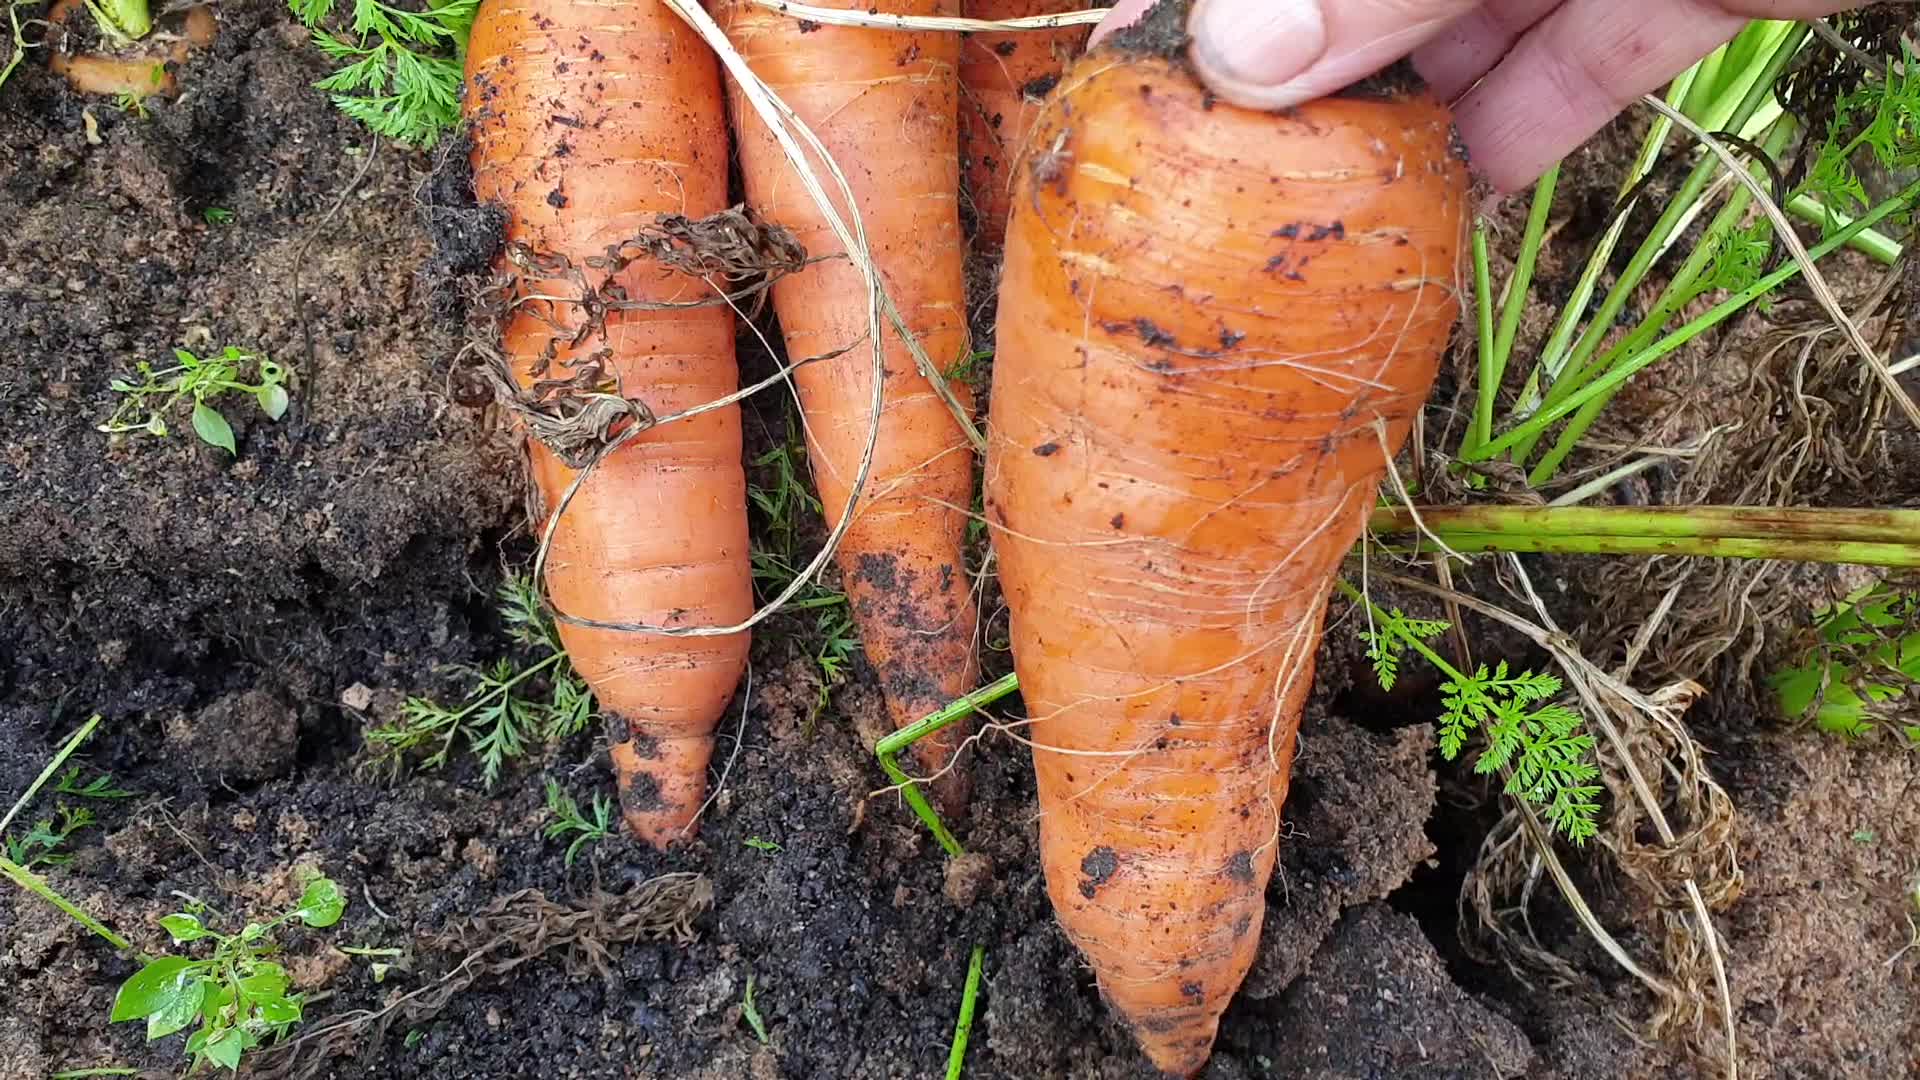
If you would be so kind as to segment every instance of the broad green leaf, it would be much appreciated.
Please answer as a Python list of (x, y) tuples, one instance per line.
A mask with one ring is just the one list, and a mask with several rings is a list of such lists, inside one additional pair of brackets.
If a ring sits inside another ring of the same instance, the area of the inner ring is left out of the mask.
[(217, 411), (203, 402), (196, 402), (192, 414), (193, 428), (202, 440), (209, 444), (226, 450), (231, 454), (237, 455), (234, 437), (227, 420)]
[(241, 1030), (234, 1028), (227, 1028), (218, 1032), (208, 1040), (202, 1051), (208, 1060), (215, 1064), (236, 1072), (243, 1053), (246, 1048), (245, 1038)]
[(184, 913), (174, 913), (161, 918), (160, 923), (169, 933), (176, 943), (183, 943), (211, 936), (210, 933), (196, 916)]
[(184, 1029), (199, 1018), (208, 984), (205, 978), (197, 974), (175, 978), (172, 992), (165, 995), (160, 1007), (148, 1016), (147, 1039), (151, 1041), (166, 1037)]
[(239, 982), (241, 996), (250, 1003), (258, 1004), (284, 998), (289, 984), (288, 977), (284, 969), (278, 964), (263, 962), (254, 966)]
[(296, 913), (307, 926), (317, 928), (329, 927), (338, 922), (344, 910), (345, 900), (336, 883), (325, 877), (315, 877), (306, 887)]
[(283, 417), (289, 405), (289, 396), (284, 387), (278, 384), (270, 384), (262, 389), (257, 395), (263, 412), (271, 419), (277, 421)]
[(134, 1020), (149, 1016), (165, 1006), (171, 995), (178, 992), (175, 986), (194, 964), (184, 957), (164, 956), (153, 961), (129, 978), (119, 989), (110, 1017), (110, 1023)]
[(296, 996), (290, 998), (284, 997), (258, 1003), (257, 1007), (260, 1017), (268, 1023), (276, 1025), (284, 1025), (298, 1022), (302, 1015), (302, 1000)]

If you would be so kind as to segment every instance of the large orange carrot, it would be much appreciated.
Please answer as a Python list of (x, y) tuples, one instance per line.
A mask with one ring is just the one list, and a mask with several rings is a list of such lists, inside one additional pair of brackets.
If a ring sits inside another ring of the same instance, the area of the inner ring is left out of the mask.
[[(471, 33), (467, 71), (476, 195), (508, 212), (507, 240), (570, 260), (596, 289), (615, 284), (633, 301), (679, 304), (714, 298), (711, 286), (650, 260), (635, 262), (609, 279), (586, 264), (670, 214), (700, 218), (726, 207), (728, 158), (723, 89), (712, 52), (658, 0), (486, 0)], [(548, 592), (559, 612), (601, 621), (684, 627), (724, 627), (742, 622), (753, 609), (740, 419), (736, 406), (649, 430), (602, 461), (559, 520), (548, 561)], [(571, 661), (593, 689), (603, 714), (631, 735), (612, 748), (624, 814), (637, 836), (663, 846), (688, 827), (704, 798), (715, 724), (732, 698), (746, 660), (749, 635), (669, 636), (563, 626)], [(663, 416), (724, 397), (737, 388), (733, 313), (724, 306), (610, 311), (603, 329), (543, 366), (541, 352), (584, 323), (579, 305), (538, 302), (520, 308), (504, 329), (504, 347), (522, 384), (567, 377), (601, 351), (623, 394)], [(576, 474), (537, 441), (530, 448), (535, 478), (551, 513)], [(572, 281), (528, 281), (523, 293), (578, 296)]]
[(1422, 92), (1353, 93), (1273, 116), (1211, 100), (1180, 60), (1147, 45), (1169, 22), (1164, 10), (1142, 32), (1119, 35), (1068, 70), (1032, 137), (1045, 148), (1020, 177), (1008, 238), (999, 310), (987, 482), (989, 518), (1013, 628), (1012, 647), (1034, 739), (1045, 875), (1058, 918), (1152, 1061), (1169, 1075), (1191, 1076), (1205, 1064), (1222, 1013), (1255, 956), (1300, 712), (1310, 685), (1328, 591), (1375, 498), (1388, 447), (1398, 448), (1427, 395), (1457, 311), (1455, 268), (1465, 226), (1468, 178), (1451, 150), (1449, 114)]
[[(715, 0), (715, 16), (750, 66), (810, 127), (846, 173), (879, 275), (905, 321), (936, 366), (947, 369), (965, 356), (964, 257), (958, 213), (957, 38), (949, 33), (912, 33), (812, 25), (740, 0)], [(867, 486), (836, 556), (867, 656), (877, 671), (895, 727), (905, 726), (972, 689), (977, 679), (976, 613), (963, 552), (975, 456), (956, 418), (919, 372), (905, 344), (891, 330), (886, 335), (883, 414)], [(836, 257), (779, 280), (772, 291), (789, 356), (794, 362), (841, 352), (795, 371), (814, 474), (827, 518), (836, 522), (846, 509), (868, 439), (873, 385), (868, 293), (859, 270), (848, 259)], [(845, 252), (765, 125), (737, 98), (738, 151), (748, 200), (766, 220), (790, 228), (815, 258)], [(921, 745), (923, 767), (944, 767), (963, 732), (953, 729)], [(957, 0), (901, 0), (888, 11), (916, 15), (954, 15)], [(937, 787), (951, 809), (964, 797), (963, 775), (955, 771)], [(970, 409), (972, 395), (956, 380), (951, 391)], [(866, 0), (835, 0), (832, 6), (864, 9)]]
[[(1070, 59), (1081, 51), (1091, 30), (1085, 26), (1055, 30), (973, 34), (963, 40), (960, 65), (962, 132), (968, 191), (976, 213), (975, 244), (982, 251), (997, 251), (1003, 242), (1012, 192), (1015, 165), (1028, 147), (1027, 136), (1037, 111)], [(964, 0), (965, 15), (982, 20), (1002, 20), (1075, 11), (1086, 7), (1084, 0)]]

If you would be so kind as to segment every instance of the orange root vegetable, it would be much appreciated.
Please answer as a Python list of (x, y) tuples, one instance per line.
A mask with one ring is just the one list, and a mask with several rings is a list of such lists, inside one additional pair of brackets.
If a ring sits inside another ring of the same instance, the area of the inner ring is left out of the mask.
[(1058, 919), (1096, 973), (1103, 995), (1165, 1074), (1191, 1077), (1207, 1062), (1220, 1017), (1255, 958), (1300, 714), (1308, 693), (1329, 590), (1373, 503), (1388, 460), (1427, 397), (1458, 310), (1456, 275), (1468, 214), (1468, 174), (1454, 153), (1449, 113), (1419, 89), (1357, 90), (1277, 115), (1244, 110), (1210, 98), (1177, 55), (1151, 43), (1168, 22), (1164, 11), (1072, 66), (1037, 123), (1014, 203), (1001, 284), (987, 473), (988, 514), (1012, 625), (1012, 649), (1034, 739), (1045, 875)]
[[(715, 18), (756, 74), (812, 129), (847, 176), (879, 275), (906, 323), (937, 368), (948, 370), (966, 355), (964, 253), (958, 212), (957, 37), (947, 32), (912, 33), (812, 25), (740, 0), (715, 0)], [(870, 476), (836, 557), (866, 655), (878, 673), (894, 727), (907, 725), (973, 689), (978, 677), (975, 606), (963, 550), (976, 458), (959, 422), (916, 367), (908, 348), (890, 328), (885, 337), (884, 402)], [(775, 283), (772, 294), (791, 362), (840, 353), (794, 371), (815, 479), (826, 517), (837, 522), (847, 507), (868, 439), (874, 378), (866, 287), (860, 270), (845, 258), (829, 258)], [(764, 219), (792, 230), (814, 258), (845, 253), (772, 135), (735, 90), (734, 114), (746, 198)], [(956, 727), (916, 746), (925, 773), (945, 769), (965, 732)], [(900, 0), (888, 10), (908, 15), (954, 15), (958, 0)], [(964, 803), (965, 777), (955, 768), (934, 787), (950, 811)], [(970, 389), (956, 380), (951, 391), (970, 409)], [(836, 0), (833, 6), (863, 9), (866, 0)]]
[[(138, 98), (153, 96), (172, 97), (178, 92), (178, 80), (169, 65), (184, 62), (194, 50), (210, 46), (217, 34), (218, 24), (211, 7), (197, 6), (163, 16), (152, 36), (116, 53), (70, 53), (56, 50), (49, 56), (49, 69), (81, 93)], [(48, 23), (61, 27), (86, 10), (83, 0), (58, 0), (48, 9)]]
[[(1003, 242), (1017, 163), (1029, 149), (1027, 136), (1038, 110), (1069, 61), (1083, 49), (1091, 28), (1083, 26), (1056, 30), (971, 34), (963, 40), (960, 64), (962, 132), (968, 191), (978, 218), (973, 242), (980, 251), (997, 251)], [(1063, 13), (1083, 9), (1083, 0), (964, 0), (965, 14), (973, 19), (998, 20)]]
[[(715, 297), (708, 283), (646, 258), (608, 276), (587, 263), (670, 214), (701, 218), (727, 207), (728, 152), (723, 93), (716, 59), (702, 41), (659, 0), (632, 0), (614, 5), (584, 0), (485, 0), (472, 31), (466, 64), (476, 195), (508, 213), (507, 241), (571, 261), (597, 290), (616, 285), (632, 301), (687, 305)], [(604, 458), (561, 516), (549, 552), (546, 586), (557, 611), (593, 620), (689, 628), (735, 626), (753, 612), (740, 413), (730, 407), (655, 427)], [(664, 847), (688, 828), (705, 797), (715, 726), (734, 694), (747, 657), (749, 635), (675, 636), (583, 628), (562, 622), (561, 633), (573, 664), (595, 693), (601, 712), (631, 736), (612, 748), (625, 822), (644, 841)], [(604, 366), (623, 394), (664, 416), (725, 397), (737, 389), (733, 313), (724, 306), (608, 310), (603, 329), (570, 348), (568, 339), (587, 319), (579, 304), (533, 301), (509, 316), (502, 343), (520, 383), (569, 377), (605, 350)], [(550, 515), (576, 474), (544, 446), (530, 439), (531, 469)], [(573, 281), (521, 279), (520, 293), (578, 297)], [(550, 366), (540, 359), (557, 337), (559, 348)]]

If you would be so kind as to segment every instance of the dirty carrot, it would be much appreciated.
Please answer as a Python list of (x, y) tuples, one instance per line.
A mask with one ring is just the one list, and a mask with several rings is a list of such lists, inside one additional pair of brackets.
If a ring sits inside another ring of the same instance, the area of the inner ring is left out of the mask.
[[(476, 194), (507, 212), (506, 241), (567, 262), (596, 290), (617, 286), (629, 301), (686, 306), (714, 298), (708, 283), (644, 257), (609, 275), (588, 263), (670, 214), (699, 219), (726, 208), (728, 157), (723, 91), (715, 57), (659, 0), (608, 4), (583, 0), (486, 0), (472, 29), (466, 66)], [(649, 429), (602, 459), (557, 522), (547, 560), (547, 592), (557, 611), (594, 620), (722, 629), (743, 622), (753, 611), (740, 414), (731, 406)], [(561, 632), (573, 665), (586, 678), (617, 737), (612, 753), (625, 819), (636, 836), (662, 847), (684, 833), (704, 799), (715, 725), (734, 694), (750, 644), (746, 633), (697, 637), (631, 633), (563, 624)], [(520, 384), (569, 379), (600, 363), (606, 381), (660, 417), (725, 397), (737, 388), (733, 315), (725, 305), (609, 309), (596, 327), (577, 303), (534, 299), (507, 315), (501, 342)], [(550, 516), (577, 473), (537, 439), (529, 439), (532, 472)], [(539, 280), (530, 260), (507, 260), (500, 269), (518, 277), (520, 294), (578, 299), (580, 279)]]
[[(1039, 107), (1069, 61), (1082, 50), (1091, 29), (1083, 26), (1054, 30), (972, 34), (963, 39), (960, 63), (962, 133), (968, 192), (976, 215), (974, 245), (980, 251), (995, 252), (1003, 244), (1016, 164), (1027, 148), (1027, 136)], [(1084, 8), (1083, 0), (963, 0), (966, 17), (999, 20), (1064, 13)]]
[[(718, 0), (713, 15), (754, 72), (809, 126), (846, 174), (878, 274), (908, 327), (937, 367), (948, 369), (967, 355), (963, 246), (958, 205), (957, 36), (816, 25), (740, 0)], [(918, 369), (905, 342), (889, 330), (885, 344), (882, 409), (870, 475), (836, 557), (867, 657), (878, 673), (894, 728), (904, 727), (972, 689), (977, 677), (976, 615), (963, 548), (976, 458), (959, 421)], [(862, 277), (767, 128), (736, 91), (733, 111), (746, 196), (762, 218), (790, 229), (819, 262), (774, 284), (774, 302), (791, 362), (809, 361), (794, 372), (815, 480), (829, 521), (844, 515), (867, 447), (875, 376), (869, 341), (869, 294)], [(915, 747), (924, 770), (945, 768), (965, 732), (957, 727)], [(902, 0), (888, 10), (907, 15), (954, 15), (958, 0)], [(934, 786), (950, 810), (965, 802), (965, 777), (956, 769)], [(970, 410), (969, 388), (956, 380), (950, 390)], [(837, 0), (832, 6), (865, 9), (864, 0)]]
[(1182, 59), (1184, 3), (1163, 3), (1138, 29), (1115, 35), (1067, 71), (1032, 133), (1036, 154), (1018, 176), (1000, 293), (987, 470), (987, 514), (1012, 624), (1012, 649), (1035, 748), (1043, 868), (1058, 919), (1096, 973), (1104, 996), (1161, 1071), (1186, 1078), (1205, 1065), (1221, 1015), (1255, 957), (1300, 713), (1309, 688), (1328, 593), (1375, 500), (1389, 448), (1399, 448), (1428, 394), (1458, 309), (1455, 274), (1467, 226), (1468, 177), (1452, 150), (1450, 115), (1408, 78), (1386, 78), (1280, 115), (1248, 111), (1210, 99)]

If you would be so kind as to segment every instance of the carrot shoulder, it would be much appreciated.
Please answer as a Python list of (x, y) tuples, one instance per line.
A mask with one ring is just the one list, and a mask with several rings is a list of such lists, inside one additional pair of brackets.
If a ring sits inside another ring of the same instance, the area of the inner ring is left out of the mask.
[[(739, 0), (719, 0), (714, 15), (752, 68), (814, 131), (847, 176), (879, 274), (905, 321), (936, 366), (948, 369), (965, 355), (964, 260), (958, 209), (956, 36), (815, 25)], [(836, 557), (867, 657), (878, 672), (894, 726), (904, 726), (973, 689), (977, 680), (976, 615), (963, 550), (974, 479), (974, 453), (957, 420), (919, 371), (903, 342), (890, 329), (885, 338), (884, 403), (870, 477)], [(848, 504), (868, 438), (874, 377), (866, 289), (860, 272), (847, 258), (829, 258), (775, 283), (774, 302), (791, 362), (814, 359), (794, 372), (814, 472), (827, 520), (837, 522)], [(748, 200), (766, 220), (790, 228), (815, 258), (845, 252), (763, 123), (735, 97), (738, 150)], [(963, 732), (953, 729), (923, 745), (922, 767), (944, 767)], [(906, 14), (955, 14), (956, 0), (904, 0), (888, 10)], [(959, 804), (965, 784), (955, 772), (937, 786), (950, 806)], [(971, 409), (969, 388), (954, 381), (953, 393)], [(838, 0), (832, 6), (864, 9), (866, 0)]]
[[(680, 305), (714, 296), (708, 284), (649, 260), (632, 263), (611, 279), (586, 263), (670, 213), (699, 218), (726, 207), (728, 148), (720, 74), (711, 51), (658, 0), (633, 0), (615, 5), (574, 0), (486, 0), (472, 29), (467, 65), (476, 195), (507, 212), (507, 241), (570, 260), (597, 289), (617, 284), (630, 300)], [(734, 406), (653, 428), (602, 461), (566, 510), (553, 537), (546, 585), (558, 612), (601, 621), (684, 627), (725, 627), (744, 621), (753, 607), (739, 410)], [(563, 626), (570, 658), (619, 732), (613, 755), (626, 822), (640, 838), (662, 846), (683, 834), (704, 799), (715, 724), (731, 700), (745, 664), (749, 635), (673, 636)], [(737, 389), (733, 314), (724, 306), (609, 311), (602, 331), (569, 348), (566, 340), (583, 322), (579, 305), (534, 302), (508, 317), (502, 342), (521, 383), (572, 376), (583, 364), (601, 362), (624, 394), (663, 416), (724, 397)], [(550, 513), (576, 474), (541, 444), (530, 440), (533, 475)], [(578, 296), (574, 282), (521, 280), (522, 293)], [(563, 339), (551, 366), (540, 358), (556, 337)]]
[(1001, 287), (987, 474), (988, 517), (1012, 624), (1012, 649), (1032, 727), (1045, 875), (1058, 918), (1148, 1055), (1167, 1074), (1190, 1077), (1206, 1063), (1221, 1015), (1255, 957), (1300, 713), (1309, 688), (1329, 589), (1375, 498), (1388, 447), (1398, 448), (1428, 393), (1457, 312), (1455, 269), (1465, 224), (1467, 183), (1444, 108), (1422, 95), (1328, 99), (1276, 116), (1213, 101), (1178, 60), (1131, 50), (1123, 38), (1069, 68), (1032, 137), (1054, 151), (1028, 163), (1016, 191)]
[[(1066, 66), (1083, 49), (1091, 28), (1082, 26), (1053, 30), (971, 34), (963, 39), (960, 62), (962, 133), (968, 192), (975, 212), (974, 244), (983, 251), (996, 252), (1003, 243), (1017, 162), (1034, 151), (1027, 138), (1034, 118)], [(964, 0), (967, 17), (994, 21), (1082, 10), (1084, 0)]]

